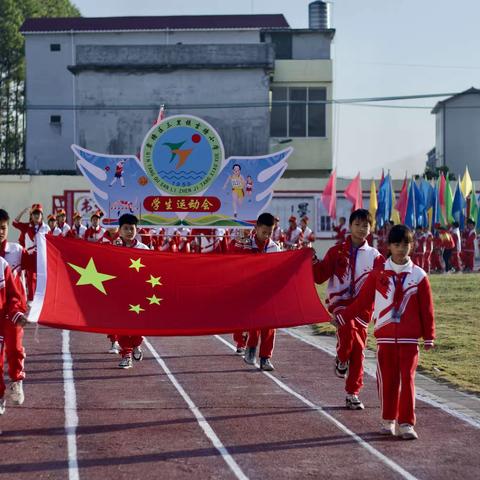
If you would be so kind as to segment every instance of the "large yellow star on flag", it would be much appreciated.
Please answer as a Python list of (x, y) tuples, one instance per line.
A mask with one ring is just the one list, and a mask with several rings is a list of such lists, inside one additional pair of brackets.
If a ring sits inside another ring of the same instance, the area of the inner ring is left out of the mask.
[(128, 267), (134, 269), (138, 272), (141, 270), (139, 269), (144, 267), (146, 266), (141, 263), (141, 258), (139, 258), (136, 260), (130, 259), (131, 265)]
[(134, 313), (140, 314), (140, 312), (145, 311), (143, 308), (141, 308), (140, 304), (134, 305), (129, 304), (129, 311), (136, 312)]
[(103, 287), (103, 282), (117, 278), (114, 276), (98, 272), (92, 256), (85, 268), (69, 263), (67, 264), (81, 275), (76, 284), (78, 286), (87, 285), (91, 285), (106, 295), (107, 293), (104, 286)]
[(160, 282), (160, 278), (162, 277), (155, 277), (151, 275), (150, 274), (150, 279), (146, 281), (146, 283), (150, 283), (152, 287), (152, 288), (156, 286), (157, 285), (161, 286), (163, 284)]
[(160, 302), (164, 299), (160, 298), (159, 298), (154, 295), (151, 296), (153, 297), (146, 297), (147, 300), (149, 300), (149, 304), (152, 305), (152, 304), (159, 305), (160, 305)]

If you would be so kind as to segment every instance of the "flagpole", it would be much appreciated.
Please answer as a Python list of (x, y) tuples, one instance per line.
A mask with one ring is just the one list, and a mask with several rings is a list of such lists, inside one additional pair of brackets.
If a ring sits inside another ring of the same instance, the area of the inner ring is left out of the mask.
[(413, 216), (412, 227), (415, 229), (417, 226), (416, 203), (415, 196), (415, 179), (413, 174), (412, 177), (412, 187), (413, 207)]

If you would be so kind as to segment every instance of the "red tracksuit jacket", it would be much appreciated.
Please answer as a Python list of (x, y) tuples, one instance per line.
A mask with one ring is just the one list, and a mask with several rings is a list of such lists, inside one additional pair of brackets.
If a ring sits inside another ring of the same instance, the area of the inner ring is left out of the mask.
[(374, 334), (378, 343), (402, 343), (407, 344), (418, 343), (418, 338), (423, 338), (425, 344), (433, 345), (435, 330), (434, 313), (432, 295), (428, 277), (424, 270), (410, 262), (404, 272), (398, 275), (393, 271), (391, 259), (387, 259), (383, 269), (371, 271), (360, 293), (354, 303), (337, 315), (342, 321), (352, 323), (354, 318), (358, 313), (371, 309), (373, 304), (373, 318), (375, 323)]

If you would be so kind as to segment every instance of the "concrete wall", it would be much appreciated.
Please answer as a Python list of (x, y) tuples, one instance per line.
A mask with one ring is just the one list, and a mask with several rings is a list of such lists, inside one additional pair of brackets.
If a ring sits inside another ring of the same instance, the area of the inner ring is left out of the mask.
[(463, 175), (466, 166), (468, 166), (471, 178), (480, 181), (480, 94), (469, 94), (456, 97), (446, 103), (445, 132), (445, 158), (449, 171), (458, 175)]

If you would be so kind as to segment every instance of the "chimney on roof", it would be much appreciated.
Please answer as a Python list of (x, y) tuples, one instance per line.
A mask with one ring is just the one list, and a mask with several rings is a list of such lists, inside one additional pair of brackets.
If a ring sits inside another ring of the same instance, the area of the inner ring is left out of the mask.
[(326, 1), (316, 0), (309, 4), (309, 29), (324, 30), (330, 28), (329, 5)]

